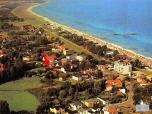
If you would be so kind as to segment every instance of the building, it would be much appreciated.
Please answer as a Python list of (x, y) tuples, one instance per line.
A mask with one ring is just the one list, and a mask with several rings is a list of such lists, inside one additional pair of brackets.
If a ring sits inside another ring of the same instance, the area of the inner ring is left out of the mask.
[(145, 73), (140, 71), (133, 71), (132, 74), (133, 77), (136, 78), (143, 76), (145, 76)]
[(75, 54), (75, 51), (71, 50), (64, 50), (63, 53), (66, 57), (67, 56)]
[(34, 28), (32, 25), (25, 25), (24, 24), (23, 29), (29, 32), (34, 32), (35, 29)]
[(112, 106), (107, 106), (109, 107), (105, 107), (103, 108), (104, 114), (118, 114), (118, 112), (116, 108)]
[(52, 53), (54, 54), (49, 55), (51, 56), (43, 54), (42, 53), (43, 57), (43, 60), (46, 66), (47, 65), (51, 65), (52, 63), (56, 58), (56, 54)]
[(78, 61), (83, 61), (84, 60), (83, 56), (77, 55), (76, 58)]
[(78, 102), (71, 103), (69, 106), (69, 109), (73, 110), (71, 111), (76, 111), (80, 109), (82, 109), (83, 106), (81, 102), (78, 101)]
[(132, 66), (130, 62), (126, 61), (115, 61), (114, 64), (114, 70), (120, 74), (127, 75), (131, 76), (132, 70)]
[(0, 63), (0, 71), (1, 73), (4, 69), (4, 65)]
[(147, 80), (149, 80), (151, 83), (152, 79), (152, 75), (148, 75), (146, 76)]
[(107, 80), (106, 83), (106, 90), (108, 91), (112, 90), (113, 86), (118, 87), (116, 88), (121, 88), (122, 87), (122, 83), (121, 80), (117, 79), (113, 80)]
[(87, 107), (90, 108), (95, 108), (93, 109), (97, 108), (96, 109), (103, 107), (103, 105), (109, 104), (108, 103), (108, 101), (106, 101), (98, 97), (97, 98), (93, 98), (85, 100), (80, 101)]
[(78, 76), (72, 76), (72, 79), (76, 81), (78, 81), (82, 80), (82, 77)]
[(4, 54), (2, 50), (0, 50), (0, 58), (4, 56)]

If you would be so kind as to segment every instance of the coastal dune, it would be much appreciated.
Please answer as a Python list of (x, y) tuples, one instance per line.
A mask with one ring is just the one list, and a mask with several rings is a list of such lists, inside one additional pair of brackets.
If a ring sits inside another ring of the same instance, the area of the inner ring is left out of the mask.
[(127, 55), (132, 58), (137, 59), (138, 59), (144, 64), (148, 66), (152, 67), (152, 58), (150, 57), (145, 56), (137, 53), (131, 50), (129, 50), (117, 45), (103, 40), (99, 38), (93, 36), (87, 33), (82, 32), (78, 30), (72, 28), (58, 23), (51, 20), (46, 17), (40, 15), (32, 11), (32, 9), (39, 6), (40, 5), (42, 4), (33, 4), (31, 5), (27, 8), (28, 13), (32, 13), (31, 14), (42, 19), (48, 23), (55, 28), (59, 28), (58, 27), (62, 28), (62, 30), (68, 31), (74, 34), (76, 34), (80, 36), (83, 36), (84, 38), (94, 42), (100, 45), (107, 45), (107, 47), (113, 50), (118, 50), (119, 52), (120, 53), (126, 55)]

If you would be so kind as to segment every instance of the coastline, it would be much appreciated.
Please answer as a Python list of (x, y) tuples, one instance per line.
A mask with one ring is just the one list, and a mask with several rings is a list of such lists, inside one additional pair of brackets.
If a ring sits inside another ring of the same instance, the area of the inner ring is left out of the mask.
[(40, 15), (32, 11), (32, 9), (39, 6), (40, 5), (42, 4), (38, 3), (36, 4), (34, 4), (28, 7), (27, 11), (32, 14), (36, 16), (36, 17), (40, 17), (41, 18), (45, 21), (49, 23), (49, 24), (55, 28), (59, 28), (58, 27), (62, 28), (62, 29), (78, 35), (81, 36), (85, 37), (84, 38), (99, 44), (100, 45), (107, 45), (107, 47), (114, 50), (118, 50), (121, 54), (124, 54), (132, 58), (137, 58), (146, 65), (151, 66), (152, 68), (152, 58), (150, 57), (145, 56), (141, 54), (140, 54), (128, 49), (126, 49), (120, 46), (106, 41), (93, 36), (87, 33), (82, 32), (73, 28), (69, 27), (65, 25), (63, 25), (53, 21), (46, 17)]

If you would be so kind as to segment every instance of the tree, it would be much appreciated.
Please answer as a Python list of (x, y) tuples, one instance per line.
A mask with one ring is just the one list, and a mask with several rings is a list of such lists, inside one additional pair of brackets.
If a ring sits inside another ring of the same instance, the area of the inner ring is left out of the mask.
[(63, 99), (66, 95), (66, 91), (65, 90), (61, 90), (59, 93), (59, 99)]
[(69, 95), (73, 95), (74, 94), (74, 90), (73, 87), (70, 87), (68, 91), (68, 92)]
[(142, 98), (141, 94), (134, 94), (133, 98), (134, 102), (134, 104), (139, 104)]
[(0, 101), (0, 114), (10, 114), (9, 103), (8, 105), (7, 101)]

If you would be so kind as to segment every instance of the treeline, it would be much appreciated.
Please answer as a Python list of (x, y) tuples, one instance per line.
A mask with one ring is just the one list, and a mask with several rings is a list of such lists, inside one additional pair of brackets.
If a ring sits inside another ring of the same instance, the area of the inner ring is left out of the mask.
[[(106, 56), (106, 52), (105, 54), (106, 51), (110, 51), (109, 47), (108, 49), (106, 45), (100, 46), (102, 45), (98, 45), (92, 41), (90, 41), (86, 39), (81, 36), (76, 35), (78, 34), (73, 34), (69, 32), (65, 31), (67, 32), (59, 32), (59, 35), (61, 35), (65, 38), (75, 43), (80, 46), (82, 46), (87, 49), (91, 52), (100, 56)], [(115, 50), (114, 55), (118, 54), (118, 51), (116, 51)]]
[(3, 66), (2, 65), (3, 69), (4, 70), (0, 71), (0, 83), (3, 83), (7, 81), (16, 79), (21, 77), (24, 76), (24, 71), (25, 71), (32, 68), (33, 66), (34, 68), (34, 63), (32, 66), (31, 64), (29, 65), (24, 63), (23, 60), (23, 55), (18, 52), (19, 51), (13, 51), (15, 52), (11, 52), (7, 54), (7, 55), (0, 58), (0, 62)]

